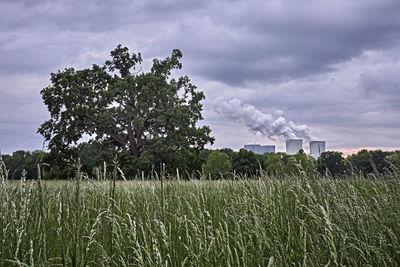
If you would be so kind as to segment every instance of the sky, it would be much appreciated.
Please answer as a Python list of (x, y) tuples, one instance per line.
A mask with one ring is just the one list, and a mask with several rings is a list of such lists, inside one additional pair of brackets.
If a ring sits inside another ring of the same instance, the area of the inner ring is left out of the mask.
[(392, 150), (400, 147), (400, 0), (331, 1), (321, 0), (239, 0), (145, 0), (141, 1), (59, 0), (1, 0), (0, 5), (0, 152), (8, 154), (20, 149), (26, 150), (43, 149), (43, 138), (35, 131), (49, 116), (40, 94), (41, 89), (49, 85), (50, 73), (69, 67), (80, 69), (104, 63), (118, 43), (128, 47), (133, 52), (141, 52), (144, 59), (143, 70), (148, 71), (152, 59), (167, 57), (175, 47), (183, 52), (183, 69), (174, 75), (188, 75), (196, 86), (205, 93), (202, 124), (209, 125), (216, 140), (212, 148), (230, 147), (236, 150), (249, 143), (274, 144), (278, 151), (284, 151), (284, 138), (279, 136), (271, 138), (249, 128), (245, 121), (235, 120), (216, 111), (219, 102), (235, 99), (266, 114), (278, 114), (297, 125), (307, 125), (313, 136), (326, 141), (327, 149), (353, 152), (363, 148)]

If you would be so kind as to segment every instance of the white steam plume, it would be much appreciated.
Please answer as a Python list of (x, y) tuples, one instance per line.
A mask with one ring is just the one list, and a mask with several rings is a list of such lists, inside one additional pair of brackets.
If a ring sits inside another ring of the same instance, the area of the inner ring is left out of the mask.
[(317, 140), (315, 136), (312, 135), (310, 129), (305, 125), (297, 125), (293, 122), (286, 119), (283, 115), (282, 111), (278, 110), (273, 113), (264, 113), (257, 109), (255, 106), (247, 104), (242, 104), (239, 99), (234, 98), (229, 100), (217, 101), (215, 105), (215, 111), (220, 114), (234, 121), (243, 122), (248, 128), (254, 132), (258, 132), (274, 141), (278, 137), (283, 137), (287, 139), (296, 138), (304, 138), (310, 140), (310, 141)]

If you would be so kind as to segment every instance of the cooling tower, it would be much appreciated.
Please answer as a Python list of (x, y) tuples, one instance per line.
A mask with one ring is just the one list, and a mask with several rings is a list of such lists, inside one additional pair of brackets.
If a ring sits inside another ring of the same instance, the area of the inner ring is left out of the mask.
[(286, 154), (290, 155), (294, 155), (294, 154), (298, 153), (299, 150), (302, 149), (302, 139), (287, 139), (286, 142)]
[(314, 158), (318, 158), (321, 154), (321, 153), (325, 152), (325, 149), (326, 145), (325, 141), (312, 141), (309, 143), (310, 155), (310, 156)]

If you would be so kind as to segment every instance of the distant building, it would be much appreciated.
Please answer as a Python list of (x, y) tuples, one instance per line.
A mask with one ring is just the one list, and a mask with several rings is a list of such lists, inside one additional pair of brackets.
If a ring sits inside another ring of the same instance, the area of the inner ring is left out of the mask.
[(244, 145), (244, 149), (248, 151), (252, 151), (254, 153), (258, 154), (271, 153), (275, 153), (275, 146), (273, 145), (264, 145), (254, 144), (250, 144), (248, 145)]

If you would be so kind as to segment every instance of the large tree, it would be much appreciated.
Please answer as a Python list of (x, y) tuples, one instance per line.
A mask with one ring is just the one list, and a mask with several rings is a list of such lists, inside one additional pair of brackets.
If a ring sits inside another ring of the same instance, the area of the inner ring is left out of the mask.
[(104, 66), (94, 65), (89, 69), (77, 70), (70, 68), (51, 74), (51, 85), (41, 91), (42, 97), (51, 117), (40, 126), (38, 132), (44, 136), (50, 149), (54, 151), (64, 151), (81, 139), (83, 135), (88, 135), (100, 142), (110, 142), (123, 151), (129, 151), (136, 160), (145, 152), (152, 151), (156, 153), (172, 151), (202, 149), (206, 143), (212, 143), (214, 139), (210, 135), (210, 128), (206, 126), (197, 127), (197, 122), (202, 119), (202, 106), (201, 102), (206, 96), (192, 84), (187, 76), (180, 77), (176, 79), (171, 77), (171, 70), (182, 68), (181, 60), (182, 54), (178, 49), (173, 50), (172, 55), (162, 60), (154, 59), (150, 72), (144, 72), (138, 69), (142, 61), (141, 54), (129, 53), (128, 48), (120, 45), (111, 52), (111, 59), (105, 62)]

